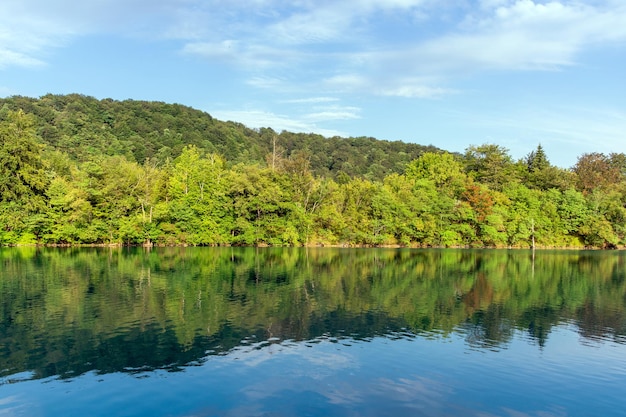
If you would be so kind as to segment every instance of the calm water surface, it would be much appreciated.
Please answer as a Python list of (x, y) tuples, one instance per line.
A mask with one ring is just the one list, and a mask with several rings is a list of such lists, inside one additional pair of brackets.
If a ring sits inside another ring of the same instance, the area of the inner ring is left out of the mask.
[(626, 409), (626, 254), (621, 252), (511, 251), (458, 250), (205, 248), (61, 249), (0, 248), (0, 416), (511, 416), (623, 416)]

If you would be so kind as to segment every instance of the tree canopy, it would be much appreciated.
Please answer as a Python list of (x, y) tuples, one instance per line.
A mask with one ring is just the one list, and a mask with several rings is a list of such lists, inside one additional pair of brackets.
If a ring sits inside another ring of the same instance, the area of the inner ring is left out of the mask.
[(525, 158), (515, 162), (506, 148), (494, 144), (470, 145), (462, 156), (430, 147), (364, 138), (325, 138), (314, 134), (277, 133), (268, 128), (254, 130), (237, 123), (217, 121), (205, 113), (181, 105), (152, 102), (101, 100), (78, 95), (62, 96), (49, 95), (38, 99), (14, 97), (0, 101), (0, 244), (291, 245), (367, 245), (509, 247), (623, 247), (626, 243), (626, 154), (584, 154), (571, 171), (552, 166), (541, 145)]
[[(9, 111), (21, 110), (32, 118), (42, 142), (66, 154), (73, 160), (82, 162), (98, 155), (121, 155), (134, 162), (141, 164), (148, 160), (155, 160), (160, 163), (177, 158), (185, 146), (193, 145), (202, 152), (218, 154), (231, 164), (242, 163), (265, 163), (266, 157), (280, 148), (280, 157), (288, 158), (295, 153), (306, 151), (309, 155), (310, 170), (316, 175), (337, 177), (340, 173), (377, 180), (392, 172), (400, 173), (406, 164), (426, 151), (437, 151), (437, 147), (397, 141), (393, 142), (366, 137), (347, 138), (337, 137), (328, 138), (315, 134), (294, 133), (285, 131), (279, 133), (269, 128), (251, 129), (239, 123), (215, 119), (205, 112), (178, 104), (132, 100), (118, 101), (109, 99), (101, 100), (77, 94), (65, 95), (48, 94), (38, 99), (18, 96), (0, 99), (0, 108)], [(5, 119), (0, 112), (0, 119)]]

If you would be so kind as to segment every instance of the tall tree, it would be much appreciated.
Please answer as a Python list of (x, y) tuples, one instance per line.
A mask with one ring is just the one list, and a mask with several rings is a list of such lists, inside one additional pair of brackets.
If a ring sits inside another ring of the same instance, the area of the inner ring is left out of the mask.
[(617, 162), (618, 158), (615, 158), (616, 163), (613, 163), (611, 158), (602, 153), (593, 152), (595, 153), (585, 153), (579, 157), (573, 170), (577, 176), (577, 188), (585, 194), (592, 192), (595, 188), (605, 188), (610, 185), (619, 183), (622, 178), (622, 172), (621, 168)]
[(529, 153), (526, 158), (526, 162), (528, 171), (532, 173), (548, 168), (550, 164), (541, 144), (539, 144), (536, 150)]
[(44, 196), (48, 181), (45, 175), (41, 154), (43, 146), (38, 141), (33, 119), (22, 111), (9, 111), (5, 120), (0, 121), (0, 201), (11, 201), (28, 199), (33, 203), (40, 202), (40, 197)]
[(228, 222), (228, 203), (226, 199), (226, 189), (224, 181), (224, 161), (220, 156), (213, 154), (202, 156), (200, 150), (194, 146), (187, 146), (175, 161), (172, 174), (169, 180), (169, 192), (172, 198), (169, 208), (172, 220), (179, 225), (184, 234), (186, 243), (197, 244), (216, 244), (224, 241)]
[(573, 182), (572, 178), (573, 174), (569, 171), (551, 165), (545, 152), (540, 143), (536, 149), (528, 154), (524, 160), (520, 162), (523, 171), (522, 175), (525, 185), (531, 188), (543, 190), (547, 190), (555, 188), (563, 191), (572, 186)]
[(45, 228), (45, 216), (37, 215), (45, 209), (45, 193), (48, 181), (44, 171), (44, 166), (41, 155), (43, 146), (39, 143), (34, 126), (33, 118), (22, 111), (8, 111), (4, 108), (0, 125), (0, 243), (34, 243), (39, 239)]
[(474, 177), (479, 182), (495, 190), (502, 190), (505, 184), (518, 181), (515, 168), (512, 159), (508, 153), (508, 149), (499, 145), (493, 144), (485, 144), (478, 146), (471, 146), (467, 148), (464, 156), (466, 172)]
[(465, 175), (463, 172), (463, 167), (459, 161), (450, 153), (442, 153), (426, 152), (418, 158), (407, 164), (406, 171), (407, 177), (417, 180), (422, 179), (432, 180), (439, 189), (444, 188), (450, 191), (460, 187), (465, 180)]

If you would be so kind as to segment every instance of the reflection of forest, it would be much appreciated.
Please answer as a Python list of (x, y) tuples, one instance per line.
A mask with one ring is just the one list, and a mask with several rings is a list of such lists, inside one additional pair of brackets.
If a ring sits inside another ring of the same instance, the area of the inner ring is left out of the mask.
[(553, 326), (566, 322), (576, 324), (584, 338), (625, 340), (626, 332), (626, 271), (623, 252), (540, 251), (534, 255), (525, 251), (268, 248), (171, 248), (59, 249), (13, 248), (0, 250), (0, 296), (0, 362), (1, 376), (34, 369), (36, 376), (66, 375), (94, 370), (101, 372), (130, 371), (158, 367), (171, 369), (200, 360), (210, 353), (222, 354), (243, 343), (286, 340), (309, 340), (321, 337), (369, 338), (406, 332), (427, 336), (461, 332), (473, 346), (497, 346), (509, 341), (516, 330), (525, 332), (540, 345), (546, 344)]

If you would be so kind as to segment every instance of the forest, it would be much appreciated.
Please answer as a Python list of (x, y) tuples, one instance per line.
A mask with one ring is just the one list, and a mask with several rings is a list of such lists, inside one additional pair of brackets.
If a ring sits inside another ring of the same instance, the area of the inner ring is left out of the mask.
[(181, 105), (156, 102), (103, 100), (77, 95), (47, 95), (37, 99), (18, 96), (0, 99), (0, 245), (140, 245), (353, 246), (567, 248), (622, 248), (626, 243), (626, 154), (589, 153), (581, 155), (569, 170), (553, 166), (540, 144), (523, 159), (514, 160), (507, 149), (497, 144), (469, 145), (463, 154), (450, 153), (436, 147), (366, 138), (327, 138), (313, 134), (277, 132), (269, 128), (250, 129), (238, 123), (218, 121), (206, 113)]

